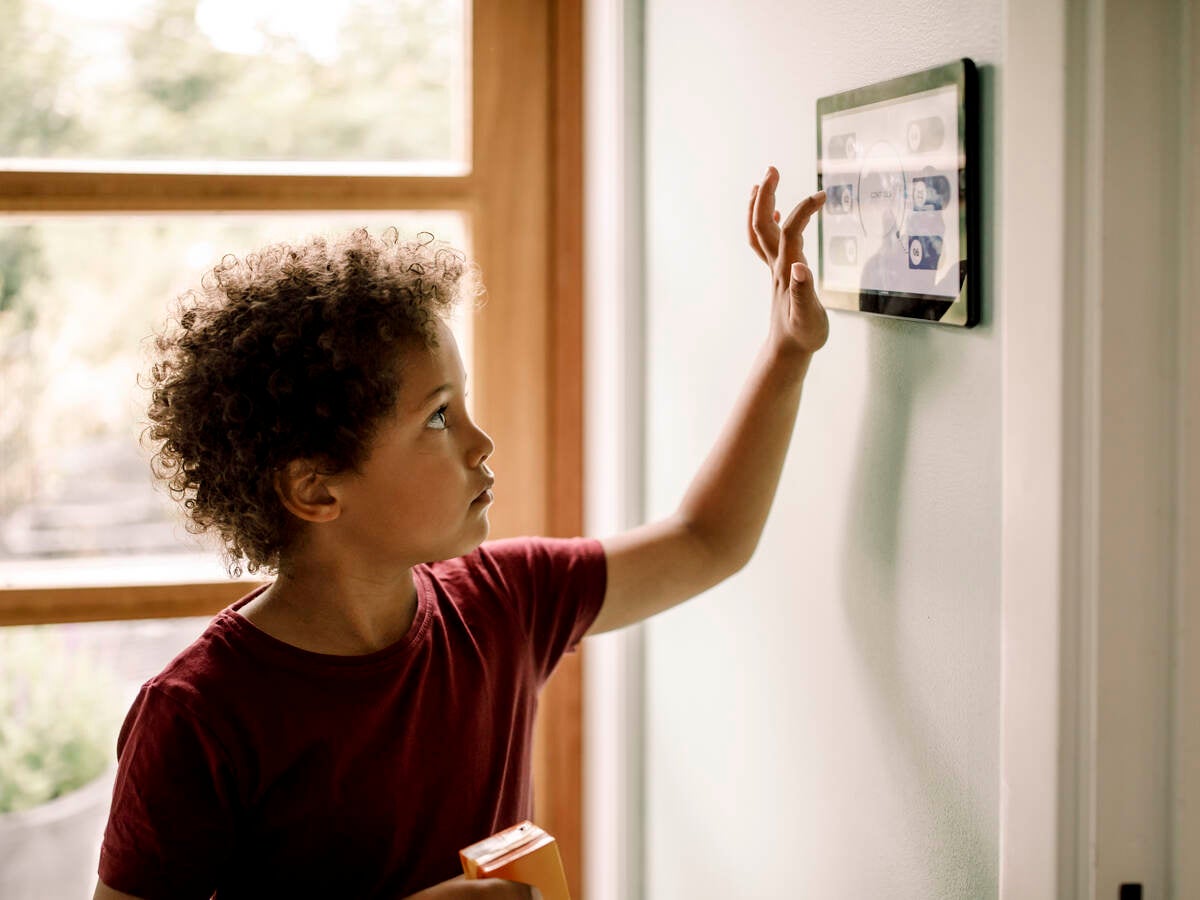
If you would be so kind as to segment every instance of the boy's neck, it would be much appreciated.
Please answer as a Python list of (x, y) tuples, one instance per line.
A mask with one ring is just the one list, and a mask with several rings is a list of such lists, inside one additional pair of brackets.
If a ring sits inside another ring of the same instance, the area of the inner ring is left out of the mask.
[(407, 568), (400, 576), (374, 580), (360, 576), (340, 577), (334, 572), (281, 574), (260, 594), (237, 611), (258, 629), (284, 642), (311, 652), (344, 656), (366, 655), (393, 645), (407, 634), (415, 618), (418, 603), (411, 569)]

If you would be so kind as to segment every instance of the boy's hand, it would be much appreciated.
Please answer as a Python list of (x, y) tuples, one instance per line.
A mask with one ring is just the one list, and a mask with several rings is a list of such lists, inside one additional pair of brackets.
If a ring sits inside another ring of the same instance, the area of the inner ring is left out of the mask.
[(498, 879), (467, 879), (461, 875), (453, 879), (439, 883), (416, 894), (409, 895), (405, 900), (542, 900), (541, 892), (537, 889), (525, 884)]
[(754, 185), (750, 202), (748, 228), (751, 247), (772, 271), (773, 285), (770, 337), (778, 349), (796, 349), (810, 354), (824, 346), (829, 334), (828, 316), (815, 291), (813, 274), (803, 254), (803, 231), (811, 218), (824, 203), (826, 194), (822, 191), (799, 202), (780, 227), (780, 213), (775, 210), (775, 191), (778, 181), (778, 173), (772, 165), (760, 185)]

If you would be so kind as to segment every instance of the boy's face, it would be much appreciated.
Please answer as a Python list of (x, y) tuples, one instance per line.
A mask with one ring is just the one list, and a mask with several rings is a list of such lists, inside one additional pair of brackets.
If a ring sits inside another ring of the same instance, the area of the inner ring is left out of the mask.
[(453, 334), (445, 324), (438, 321), (439, 346), (428, 351), (422, 345), (407, 353), (401, 366), (401, 385), (395, 410), (380, 426), (361, 470), (332, 476), (327, 483), (340, 499), (340, 526), (357, 551), (365, 551), (367, 560), (384, 564), (429, 562), (468, 554), (487, 538), (489, 530), (487, 513), (492, 498), (481, 493), (494, 479), (485, 462), (495, 449), (491, 438), (471, 421), (465, 403), (466, 375)]

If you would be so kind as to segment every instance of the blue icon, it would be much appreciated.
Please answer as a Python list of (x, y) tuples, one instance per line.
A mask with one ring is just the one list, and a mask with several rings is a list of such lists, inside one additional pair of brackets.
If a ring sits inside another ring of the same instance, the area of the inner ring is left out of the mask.
[(943, 239), (939, 236), (910, 236), (908, 246), (909, 268), (921, 270), (933, 270), (937, 268), (943, 245)]
[(913, 177), (911, 186), (912, 208), (915, 211), (944, 210), (949, 204), (951, 187), (948, 179), (940, 175)]

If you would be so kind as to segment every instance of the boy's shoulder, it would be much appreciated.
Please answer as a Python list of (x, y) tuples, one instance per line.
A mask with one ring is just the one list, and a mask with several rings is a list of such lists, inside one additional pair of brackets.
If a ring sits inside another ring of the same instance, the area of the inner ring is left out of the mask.
[(526, 535), (485, 541), (469, 553), (462, 556), (424, 564), (434, 577), (443, 582), (469, 582), (478, 589), (501, 591), (518, 589), (529, 579), (564, 571), (581, 562), (593, 562), (604, 557), (603, 547), (598, 539), (581, 537), (566, 538)]
[(158, 694), (194, 712), (226, 703), (231, 695), (243, 689), (255, 675), (255, 659), (251, 648), (247, 646), (240, 617), (234, 610), (248, 602), (267, 586), (261, 584), (216, 614), (193, 640), (181, 649), (154, 675), (143, 684), (141, 692)]
[(554, 537), (538, 535), (525, 535), (516, 537), (494, 539), (483, 542), (474, 551), (458, 558), (430, 564), (435, 565), (457, 564), (469, 566), (510, 565), (535, 565), (592, 556), (604, 553), (599, 539), (587, 537)]

